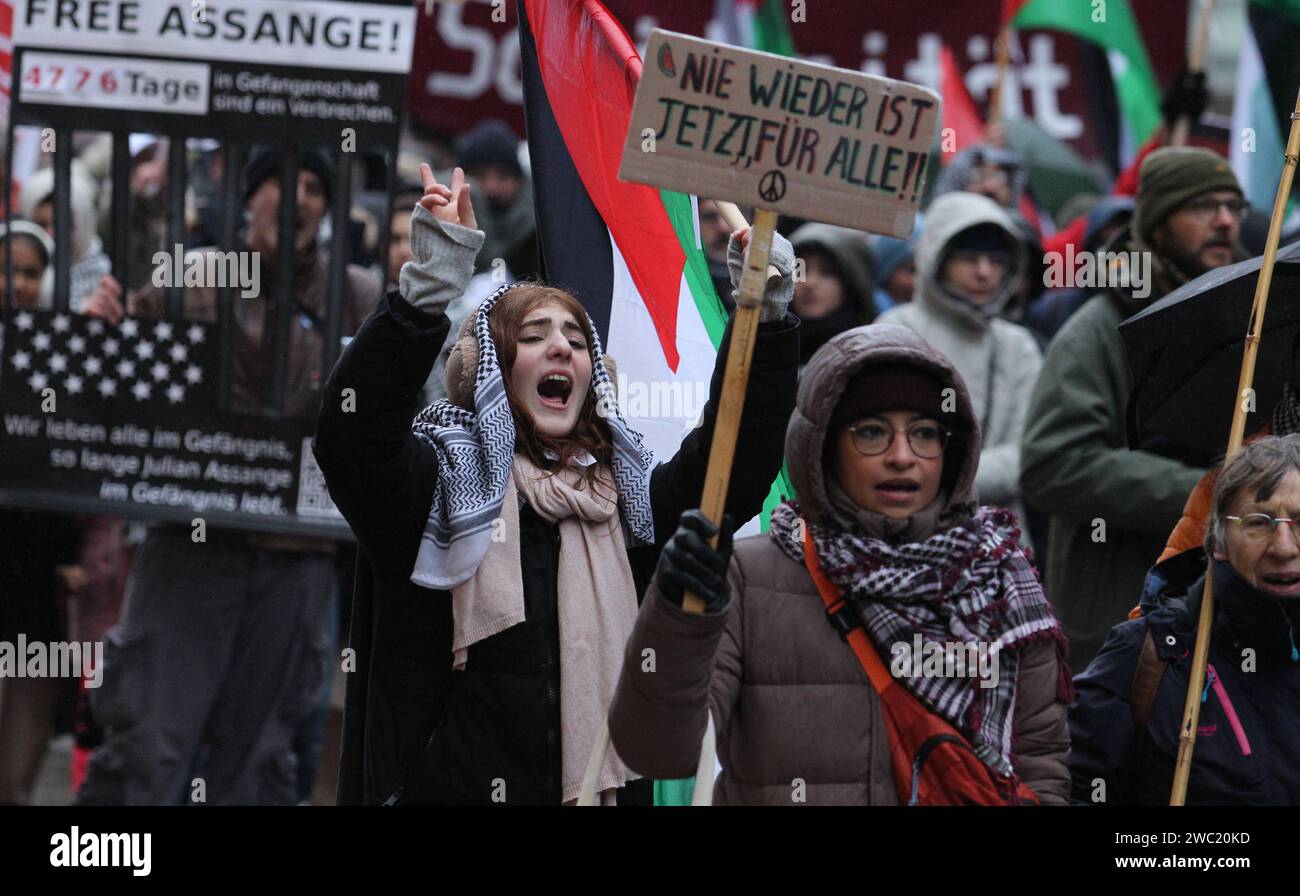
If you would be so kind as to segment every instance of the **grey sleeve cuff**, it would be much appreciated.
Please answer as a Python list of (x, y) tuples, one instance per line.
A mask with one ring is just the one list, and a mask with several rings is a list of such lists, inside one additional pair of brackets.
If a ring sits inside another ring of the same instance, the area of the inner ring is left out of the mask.
[(441, 311), (453, 300), (463, 294), (473, 273), (475, 258), (485, 239), (485, 232), (438, 220), (422, 206), (417, 205), (411, 219), (411, 246), (413, 261), (405, 263), (400, 271), (399, 292), (407, 302), (426, 311)]
[[(760, 315), (760, 322), (780, 321), (793, 297), (794, 286), (792, 277), (794, 257), (794, 251), (790, 241), (779, 233), (774, 233), (768, 263), (775, 266), (782, 276), (779, 283), (769, 285), (764, 294)], [(744, 253), (738, 241), (733, 239), (729, 241), (727, 262), (733, 291), (733, 301), (738, 295), (740, 281), (743, 271)]]

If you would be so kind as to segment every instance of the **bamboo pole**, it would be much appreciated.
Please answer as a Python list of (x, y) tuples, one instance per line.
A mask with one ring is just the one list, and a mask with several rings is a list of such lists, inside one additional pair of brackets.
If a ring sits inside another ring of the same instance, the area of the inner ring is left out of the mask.
[[(1188, 60), (1188, 73), (1201, 71), (1203, 67), (1203, 60), (1208, 40), (1210, 22), (1215, 0), (1202, 0), (1200, 7), (1200, 15), (1198, 23), (1197, 37)], [(1169, 145), (1182, 146), (1186, 144), (1192, 123), (1186, 115), (1180, 115), (1175, 122), (1170, 136)]]
[[(750, 369), (763, 295), (767, 286), (770, 250), (777, 217), (776, 211), (758, 210), (753, 225), (740, 284), (718, 411), (713, 431), (701, 507), (704, 515), (720, 526), (725, 510), (726, 499)], [(689, 592), (683, 595), (683, 607), (687, 612), (702, 613), (706, 604), (697, 596)]]
[[(1285, 152), (1283, 172), (1276, 197), (1249, 321), (1225, 462), (1240, 449), (1244, 436), (1246, 396), (1253, 387), (1254, 372), (1281, 230), (1300, 152), (1300, 93), (1298, 93)], [(1193, 756), (1213, 620), (1213, 557), (1207, 561), (1207, 568), (1180, 737), (1170, 805), (1184, 805)]]

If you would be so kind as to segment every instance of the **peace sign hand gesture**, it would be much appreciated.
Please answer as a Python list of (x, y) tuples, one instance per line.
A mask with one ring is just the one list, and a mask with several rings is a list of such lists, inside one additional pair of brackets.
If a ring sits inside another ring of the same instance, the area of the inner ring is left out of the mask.
[(472, 229), (478, 229), (470, 197), (470, 186), (465, 177), (463, 170), (459, 166), (454, 169), (450, 186), (438, 183), (430, 166), (423, 162), (420, 166), (420, 171), (423, 182), (424, 194), (418, 203), (439, 220), (460, 225)]
[(470, 198), (470, 187), (461, 168), (454, 169), (450, 186), (438, 183), (429, 164), (420, 164), (424, 192), (410, 221), (410, 240), (412, 260), (402, 267), (399, 279), (399, 289), (403, 298), (413, 306), (435, 314), (443, 312), (449, 303), (464, 294), (473, 273), (475, 259), (484, 242), (485, 234), (478, 229)]

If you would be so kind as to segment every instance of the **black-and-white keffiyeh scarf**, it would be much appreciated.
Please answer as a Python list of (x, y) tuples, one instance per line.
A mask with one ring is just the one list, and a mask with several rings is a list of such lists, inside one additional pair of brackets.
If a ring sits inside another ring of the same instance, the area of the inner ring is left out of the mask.
[[(416, 415), (412, 430), (437, 453), (438, 471), (431, 508), (410, 581), (433, 589), (449, 589), (473, 576), (490, 543), (494, 519), (498, 519), (512, 467), (516, 433), (504, 381), (488, 325), (489, 311), (514, 284), (499, 287), (476, 311), (473, 328), (479, 347), (474, 391), (476, 412), (468, 411), (442, 399)], [(613, 445), (613, 469), (628, 546), (653, 542), (654, 533), (649, 494), (649, 475), (654, 461), (639, 436), (620, 415), (598, 337), (593, 330), (591, 387), (588, 400), (600, 402)]]
[(1297, 399), (1296, 393), (1292, 383), (1289, 381), (1284, 384), (1281, 398), (1276, 405), (1272, 419), (1272, 434), (1276, 436), (1282, 436), (1300, 433), (1300, 403)]
[[(913, 658), (910, 673), (897, 678), (921, 702), (968, 737), (979, 759), (998, 774), (1010, 774), (1019, 649), (1030, 642), (1054, 638), (1061, 659), (1057, 698), (1069, 701), (1071, 686), (1064, 664), (1065, 640), (1036, 575), (1019, 544), (1019, 530), (1014, 516), (1004, 509), (985, 506), (966, 524), (943, 530), (922, 541), (897, 543), (829, 525), (807, 524), (822, 569), (844, 597), (855, 606), (884, 663), (897, 675), (891, 660), (895, 645), (906, 645)], [(996, 685), (984, 687), (974, 669), (963, 675), (926, 675), (912, 648), (919, 633), (923, 644), (947, 645), (972, 644), (997, 656)], [(769, 534), (791, 558), (803, 564), (802, 528), (797, 502), (785, 502), (773, 512)]]

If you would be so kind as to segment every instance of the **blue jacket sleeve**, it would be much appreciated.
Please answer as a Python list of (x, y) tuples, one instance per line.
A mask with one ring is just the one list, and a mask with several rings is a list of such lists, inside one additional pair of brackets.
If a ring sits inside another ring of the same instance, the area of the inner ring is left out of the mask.
[(1133, 678), (1147, 622), (1139, 619), (1123, 622), (1112, 629), (1100, 651), (1081, 675), (1075, 678), (1076, 697), (1069, 710), (1071, 799), (1074, 804), (1099, 805), (1124, 805), (1132, 799), (1131, 777), (1136, 760), (1134, 739), (1135, 735), (1130, 698)]

